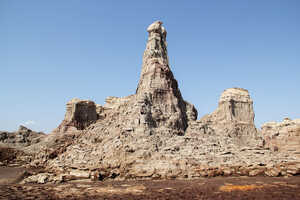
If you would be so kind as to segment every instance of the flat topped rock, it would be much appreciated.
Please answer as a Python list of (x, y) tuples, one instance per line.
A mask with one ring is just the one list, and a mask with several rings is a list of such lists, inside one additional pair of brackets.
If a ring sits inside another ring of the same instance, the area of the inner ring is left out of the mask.
[(254, 119), (253, 102), (249, 94), (248, 90), (240, 88), (230, 88), (225, 90), (224, 90), (222, 94), (220, 96), (218, 108), (211, 114), (207, 116), (205, 116), (205, 118), (209, 118), (210, 121), (213, 121), (217, 123), (222, 122), (220, 123), (233, 124), (231, 123), (251, 124), (252, 127), (253, 125), (253, 132), (256, 133), (255, 127), (254, 124)]
[(272, 129), (286, 127), (295, 125), (299, 125), (300, 127), (300, 119), (296, 119), (292, 120), (288, 118), (286, 118), (281, 122), (267, 122), (263, 124), (261, 128), (263, 129), (267, 129), (274, 128)]
[(249, 94), (248, 90), (241, 88), (230, 88), (225, 90), (224, 91), (220, 97), (219, 102), (232, 101), (248, 102), (252, 102), (252, 101)]
[(67, 105), (68, 105), (81, 104), (79, 103), (84, 104), (94, 104), (94, 102), (90, 100), (82, 100), (78, 98), (75, 98), (71, 99), (68, 103), (67, 101)]
[(70, 129), (75, 130), (81, 130), (85, 128), (98, 119), (98, 115), (96, 111), (97, 110), (96, 105), (93, 101), (87, 100), (82, 100), (77, 98), (73, 98), (73, 99), (66, 103), (66, 112), (65, 117), (61, 124), (59, 126), (54, 132), (66, 132)]

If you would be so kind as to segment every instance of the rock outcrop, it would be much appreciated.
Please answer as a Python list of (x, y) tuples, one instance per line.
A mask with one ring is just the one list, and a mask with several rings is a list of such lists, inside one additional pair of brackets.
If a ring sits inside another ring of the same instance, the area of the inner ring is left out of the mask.
[[(149, 34), (145, 52), (144, 53), (142, 70), (140, 80), (136, 92), (138, 101), (144, 101), (144, 106), (140, 113), (147, 119), (148, 128), (167, 127), (178, 131), (182, 136), (188, 125), (188, 120), (193, 120), (197, 117), (196, 110), (192, 108), (191, 113), (188, 117), (187, 112), (187, 108), (189, 108), (183, 99), (177, 83), (169, 66), (166, 37), (167, 33), (165, 29), (160, 21), (157, 21), (149, 26), (147, 30)], [(187, 118), (192, 115), (192, 119)]]
[(29, 129), (24, 126), (20, 125), (18, 130), (15, 132), (6, 132), (4, 131), (0, 132), (0, 146), (5, 146), (9, 147), (20, 148), (32, 145), (33, 144), (39, 143), (46, 135), (45, 133), (40, 132), (36, 132)]
[(247, 90), (240, 88), (229, 88), (224, 91), (221, 95), (219, 101), (218, 108), (211, 114), (204, 116), (200, 121), (226, 137), (235, 138), (237, 144), (242, 145), (262, 146), (262, 140), (259, 136), (256, 129), (254, 122), (254, 117), (253, 102)]
[(45, 139), (47, 135), (45, 133), (32, 131), (24, 126), (20, 125), (18, 130), (15, 132), (3, 132), (5, 131), (0, 132), (0, 166), (4, 165), (5, 166), (15, 166), (22, 165), (26, 164), (30, 162), (32, 158), (32, 155), (25, 152), (25, 149), (31, 146), (37, 145), (38, 144)]
[(66, 112), (65, 117), (61, 124), (59, 126), (54, 132), (62, 132), (62, 133), (66, 132), (70, 132), (80, 130), (82, 130), (87, 127), (98, 119), (98, 115), (96, 111), (96, 105), (93, 101), (87, 100), (81, 100), (77, 98), (75, 98), (66, 103)]
[(262, 125), (261, 130), (262, 135), (265, 141), (265, 145), (275, 151), (284, 151), (288, 152), (292, 154), (296, 154), (300, 156), (300, 119), (290, 120), (292, 119), (286, 118), (281, 122), (277, 123), (278, 122), (269, 122)]
[(58, 128), (43, 141), (42, 145), (31, 146), (31, 152), (39, 152), (31, 164), (32, 166), (43, 167), (47, 170), (47, 177), (70, 176), (80, 178), (84, 177), (99, 180), (110, 178), (128, 179), (133, 178), (185, 178), (239, 175), (255, 176), (260, 175), (276, 176), (283, 175), (294, 175), (300, 173), (300, 166), (295, 156), (282, 152), (274, 152), (263, 146), (263, 139), (256, 129), (254, 123), (253, 103), (247, 90), (238, 88), (231, 88), (224, 91), (221, 95), (218, 108), (211, 114), (197, 120), (197, 112), (194, 106), (183, 99), (177, 83), (169, 66), (166, 38), (166, 31), (161, 22), (157, 21), (150, 25), (147, 29), (149, 36), (143, 58), (143, 64), (140, 79), (135, 94), (125, 97), (107, 97), (105, 105), (98, 105), (91, 101), (73, 100), (68, 103), (65, 118)]
[(219, 101), (218, 109), (208, 116), (209, 120), (216, 123), (221, 123), (226, 124), (230, 122), (235, 123), (246, 124), (250, 124), (254, 126), (254, 119), (253, 102), (247, 90), (240, 88), (229, 88), (231, 89), (226, 89), (221, 95)]

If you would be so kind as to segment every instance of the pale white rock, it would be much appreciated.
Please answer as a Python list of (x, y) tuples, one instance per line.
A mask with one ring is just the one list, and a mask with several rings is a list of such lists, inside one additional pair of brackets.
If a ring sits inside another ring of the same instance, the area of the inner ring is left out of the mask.
[(222, 122), (226, 123), (228, 122), (239, 123), (254, 124), (254, 119), (253, 102), (247, 90), (240, 88), (229, 88), (224, 91), (221, 95), (219, 100), (219, 104), (217, 110), (213, 112), (210, 116), (212, 121), (216, 121), (222, 123)]
[(75, 177), (78, 178), (83, 178), (87, 179), (90, 178), (90, 173), (89, 171), (77, 170), (71, 170), (70, 173), (70, 175)]
[(278, 151), (289, 152), (289, 153), (298, 155), (300, 158), (300, 119), (296, 119), (292, 120), (288, 118), (286, 118), (281, 122), (268, 122), (262, 125), (261, 129), (261, 133), (264, 139), (266, 144), (265, 145), (273, 150)]
[(36, 175), (30, 176), (24, 179), (21, 183), (21, 184), (30, 183), (35, 183), (44, 184), (49, 181), (49, 177), (52, 176), (48, 173), (41, 173)]
[(190, 127), (190, 129), (202, 129), (198, 131), (204, 131), (204, 133), (209, 131), (221, 136), (223, 138), (225, 138), (220, 141), (226, 141), (229, 137), (233, 140), (236, 145), (241, 146), (245, 145), (256, 146), (262, 146), (263, 142), (262, 138), (258, 133), (254, 123), (254, 117), (253, 102), (247, 90), (240, 88), (230, 88), (225, 90), (220, 96), (218, 107), (214, 112), (203, 117), (195, 125)]

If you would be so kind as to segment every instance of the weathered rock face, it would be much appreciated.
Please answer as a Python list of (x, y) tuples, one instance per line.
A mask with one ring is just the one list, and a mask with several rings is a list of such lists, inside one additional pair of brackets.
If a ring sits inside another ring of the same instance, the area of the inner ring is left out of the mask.
[(98, 119), (98, 116), (96, 110), (96, 105), (93, 101), (87, 100), (82, 100), (75, 98), (74, 98), (66, 104), (66, 112), (65, 117), (63, 121), (60, 125), (54, 132), (64, 132), (71, 131), (82, 130), (87, 127)]
[(31, 146), (37, 145), (43, 141), (47, 136), (45, 133), (33, 131), (21, 125), (17, 131), (15, 132), (0, 132), (0, 165), (8, 166), (12, 165), (13, 166), (28, 164), (31, 160), (32, 156), (23, 150)]
[(262, 125), (261, 130), (262, 135), (265, 141), (265, 145), (275, 151), (284, 151), (288, 152), (292, 154), (298, 154), (300, 157), (300, 119), (291, 120), (287, 118), (285, 118), (282, 122), (276, 123), (278, 122), (269, 122)]
[(219, 102), (219, 106), (215, 112), (211, 114), (211, 120), (220, 123), (226, 123), (230, 122), (235, 123), (250, 124), (254, 125), (254, 119), (253, 102), (247, 90), (240, 88), (229, 88), (231, 89), (227, 89), (221, 94)]
[(20, 124), (18, 131), (14, 132), (0, 132), (0, 144), (1, 146), (14, 147), (18, 148), (25, 147), (30, 145), (35, 144), (41, 141), (41, 140), (47, 135), (41, 132), (36, 132), (29, 129), (21, 125)]
[[(149, 26), (147, 30), (149, 34), (147, 45), (144, 53), (142, 70), (140, 80), (136, 92), (138, 101), (144, 102), (143, 110), (141, 110), (141, 114), (145, 116), (147, 123), (151, 129), (153, 128), (165, 126), (174, 130), (177, 130), (179, 134), (183, 134), (187, 127), (189, 120), (195, 120), (197, 117), (197, 113), (195, 109), (189, 107), (182, 97), (177, 83), (169, 66), (166, 37), (167, 33), (165, 29), (160, 21), (157, 21)], [(187, 113), (188, 108), (190, 113), (188, 116)]]
[(237, 143), (241, 145), (247, 145), (262, 146), (262, 140), (258, 134), (254, 123), (254, 119), (253, 102), (247, 90), (240, 88), (231, 88), (225, 90), (221, 95), (219, 101), (218, 108), (211, 114), (204, 116), (200, 121), (203, 123), (209, 125), (213, 129), (226, 137), (230, 137), (235, 138)]
[(50, 174), (63, 174), (69, 176), (78, 175), (94, 179), (119, 178), (190, 178), (203, 176), (232, 175), (247, 175), (251, 176), (265, 174), (275, 176), (288, 174), (288, 168), (294, 174), (300, 173), (299, 164), (288, 165), (286, 164), (297, 159), (285, 153), (273, 152), (262, 146), (263, 139), (259, 137), (254, 122), (253, 103), (247, 90), (236, 88), (226, 89), (221, 96), (218, 108), (210, 114), (197, 121), (197, 112), (193, 105), (184, 101), (169, 66), (166, 41), (166, 31), (162, 26), (162, 22), (155, 22), (148, 27), (149, 36), (143, 59), (143, 64), (140, 80), (135, 94), (125, 97), (107, 97), (105, 106), (97, 105), (89, 101), (74, 100), (67, 104), (67, 112), (64, 120), (55, 132), (63, 132), (69, 134), (50, 134), (41, 146), (34, 146), (41, 150), (31, 149), (31, 151), (39, 152), (31, 165), (36, 166), (44, 166)]

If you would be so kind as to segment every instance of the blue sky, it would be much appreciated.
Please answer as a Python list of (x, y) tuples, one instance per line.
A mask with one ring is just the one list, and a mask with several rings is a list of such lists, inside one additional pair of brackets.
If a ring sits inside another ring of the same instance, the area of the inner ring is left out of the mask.
[(228, 0), (224, 1), (218, 0), (201, 1), (161, 0), (148, 1), (134, 0), (126, 1), (68, 0), (34, 1), (0, 0), (0, 89), (1, 93), (0, 104), (0, 130), (16, 130), (21, 123), (35, 130), (49, 132), (59, 125), (64, 116), (66, 102), (74, 97), (92, 100), (101, 105), (107, 96), (126, 96), (134, 93), (138, 82), (147, 35), (146, 29), (149, 24), (158, 19), (163, 21), (168, 33), (167, 41), (171, 68), (178, 82), (184, 99), (194, 104), (199, 112), (198, 118), (213, 111), (217, 106), (219, 96), (224, 89), (232, 87), (240, 87), (248, 89), (253, 100), (256, 116), (255, 121), (258, 127), (266, 121), (281, 121), (284, 117), (299, 118), (300, 98), (300, 0)]

